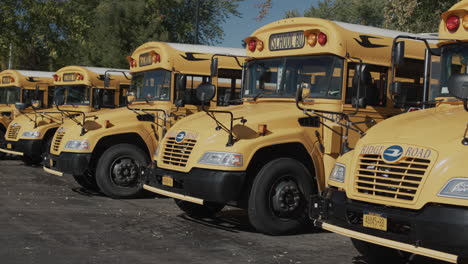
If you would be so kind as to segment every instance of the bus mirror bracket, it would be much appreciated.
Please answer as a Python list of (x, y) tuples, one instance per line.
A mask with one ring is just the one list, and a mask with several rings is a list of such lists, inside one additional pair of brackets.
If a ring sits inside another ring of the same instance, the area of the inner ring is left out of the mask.
[(311, 92), (311, 85), (310, 83), (302, 82), (299, 86), (296, 92), (296, 103), (303, 102), (304, 99), (309, 97)]
[(212, 58), (210, 68), (211, 77), (217, 77), (218, 71), (218, 58)]
[(183, 74), (181, 74), (177, 76), (176, 85), (176, 90), (180, 92), (181, 92), (186, 90), (186, 86), (185, 75)]
[(185, 106), (185, 102), (184, 99), (176, 99), (174, 103), (176, 107), (183, 107)]
[(396, 67), (400, 67), (404, 65), (405, 43), (404, 41), (397, 41), (393, 47), (392, 54), (392, 62), (395, 68)]

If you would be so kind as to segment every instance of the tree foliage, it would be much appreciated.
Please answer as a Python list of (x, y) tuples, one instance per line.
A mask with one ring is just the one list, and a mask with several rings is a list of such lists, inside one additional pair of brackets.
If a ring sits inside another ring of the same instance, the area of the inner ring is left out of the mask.
[(107, 67), (127, 67), (126, 57), (138, 46), (148, 41), (167, 41), (185, 43), (194, 43), (195, 22), (197, 1), (199, 1), (199, 33), (198, 42), (204, 44), (216, 44), (221, 42), (224, 34), (220, 25), (230, 16), (241, 16), (237, 10), (241, 0), (137, 0), (130, 1), (119, 0), (2, 0), (0, 6), (0, 70), (7, 68), (10, 43), (13, 47), (14, 68), (23, 69), (48, 70), (54, 71), (61, 67), (68, 65), (87, 65)]
[[(441, 13), (447, 10), (459, 0), (446, 0), (442, 1), (436, 0), (320, 0), (317, 5), (313, 5), (302, 14), (308, 17), (316, 17), (358, 24), (380, 27), (402, 31), (418, 33), (427, 32), (437, 32)], [(298, 12), (293, 10), (286, 12), (285, 17), (292, 17), (302, 15)]]

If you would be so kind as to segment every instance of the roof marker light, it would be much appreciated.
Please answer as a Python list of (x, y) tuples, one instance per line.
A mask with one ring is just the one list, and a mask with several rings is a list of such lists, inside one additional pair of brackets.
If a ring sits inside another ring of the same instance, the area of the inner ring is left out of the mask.
[(256, 40), (253, 39), (249, 41), (248, 45), (248, 49), (252, 52), (254, 52), (256, 48)]
[(325, 33), (321, 32), (320, 32), (318, 36), (318, 43), (323, 46), (324, 45), (327, 43), (327, 35)]
[(456, 31), (458, 28), (460, 24), (460, 20), (458, 16), (451, 16), (447, 18), (446, 22), (446, 26), (449, 31)]

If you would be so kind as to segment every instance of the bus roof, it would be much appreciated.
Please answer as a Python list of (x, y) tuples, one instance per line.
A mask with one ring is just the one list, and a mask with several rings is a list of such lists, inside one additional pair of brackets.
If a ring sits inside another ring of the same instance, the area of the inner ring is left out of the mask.
[(54, 74), (54, 72), (37, 71), (21, 70), (13, 70), (11, 71), (15, 71), (22, 75), (26, 77), (39, 77), (52, 78)]
[(245, 49), (233, 48), (224, 47), (220, 47), (204, 45), (185, 44), (177, 43), (168, 43), (170, 42), (166, 43), (171, 47), (177, 50), (187, 52), (212, 53), (210, 54), (221, 54), (237, 56), (246, 56), (246, 52)]
[(120, 72), (126, 72), (124, 73), (130, 74), (130, 71), (127, 69), (118, 69), (112, 68), (94, 67), (83, 66), (79, 66), (77, 67), (82, 67), (90, 71), (100, 75), (104, 75), (106, 72), (107, 71), (117, 71), (115, 72), (110, 72), (110, 74), (115, 75), (122, 75), (124, 74)]
[[(352, 31), (366, 34), (370, 34), (384, 36), (394, 38), (400, 35), (403, 35), (415, 37), (430, 38), (434, 38), (434, 34), (436, 38), (438, 33), (431, 33), (417, 34), (405, 32), (386, 29), (375, 27), (348, 23), (337, 21), (331, 21), (333, 22), (345, 29)], [(435, 40), (430, 40), (428, 42), (436, 44), (438, 42)]]

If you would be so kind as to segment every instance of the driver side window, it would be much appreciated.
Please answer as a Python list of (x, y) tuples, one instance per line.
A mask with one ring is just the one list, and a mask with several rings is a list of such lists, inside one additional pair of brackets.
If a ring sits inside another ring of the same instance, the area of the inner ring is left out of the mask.
[[(372, 79), (371, 83), (367, 88), (361, 87), (360, 93), (360, 97), (366, 97), (367, 101), (367, 105), (372, 106), (379, 106), (383, 107), (386, 106), (386, 99), (387, 81), (388, 67), (367, 64), (366, 66), (369, 70)], [(353, 80), (355, 73), (356, 63), (349, 63), (348, 66), (347, 80), (346, 91), (346, 97), (345, 104), (351, 104), (353, 98), (357, 96), (357, 87), (353, 87)]]
[[(196, 105), (198, 106), (202, 104), (197, 100), (196, 95), (196, 88), (202, 83), (210, 83), (211, 81), (211, 77), (207, 76), (193, 75), (183, 75), (182, 80), (183, 83), (185, 83), (185, 91), (181, 91), (177, 92), (176, 100), (179, 99), (183, 99), (185, 104)], [(179, 74), (176, 78), (176, 79), (181, 78)]]

